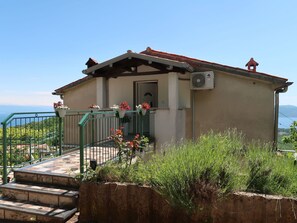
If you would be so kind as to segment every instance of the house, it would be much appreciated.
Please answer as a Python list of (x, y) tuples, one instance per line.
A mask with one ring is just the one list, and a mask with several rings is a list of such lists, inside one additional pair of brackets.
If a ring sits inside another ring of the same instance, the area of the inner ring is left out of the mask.
[(135, 53), (129, 50), (124, 54), (100, 63), (90, 58), (86, 64), (88, 68), (82, 71), (87, 76), (55, 90), (53, 94), (60, 95), (66, 105), (73, 109), (86, 109), (92, 104), (97, 104), (102, 108), (108, 108), (114, 104), (126, 101), (135, 108), (135, 105), (145, 101), (152, 105), (150, 128), (158, 144), (160, 144), (173, 140), (185, 139), (194, 139), (211, 130), (216, 131), (221, 131), (231, 128), (236, 128), (244, 133), (248, 139), (255, 139), (270, 142), (277, 140), (278, 106), (279, 93), (286, 92), (290, 83), (287, 79), (256, 71), (257, 62), (252, 59), (247, 63), (248, 69), (243, 69), (155, 50), (148, 47), (144, 52)]

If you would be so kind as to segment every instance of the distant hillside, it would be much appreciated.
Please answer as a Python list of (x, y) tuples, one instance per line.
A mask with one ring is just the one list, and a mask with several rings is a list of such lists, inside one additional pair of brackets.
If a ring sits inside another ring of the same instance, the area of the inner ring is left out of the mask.
[(297, 106), (289, 105), (281, 105), (279, 108), (279, 110), (280, 116), (295, 117), (297, 117)]

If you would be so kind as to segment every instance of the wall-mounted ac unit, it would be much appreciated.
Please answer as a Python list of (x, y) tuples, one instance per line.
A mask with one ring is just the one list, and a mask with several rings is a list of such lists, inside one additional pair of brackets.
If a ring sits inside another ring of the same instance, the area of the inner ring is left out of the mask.
[(213, 89), (214, 87), (214, 72), (212, 71), (207, 71), (203, 72), (197, 72), (191, 73), (190, 88), (193, 90), (202, 90)]

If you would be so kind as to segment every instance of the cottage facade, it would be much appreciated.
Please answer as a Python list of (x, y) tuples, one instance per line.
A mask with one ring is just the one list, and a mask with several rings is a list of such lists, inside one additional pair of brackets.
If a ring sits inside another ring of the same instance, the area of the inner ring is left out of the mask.
[(88, 68), (82, 72), (88, 76), (55, 90), (54, 94), (62, 96), (65, 104), (72, 109), (86, 109), (92, 104), (96, 104), (103, 108), (108, 108), (125, 100), (133, 107), (144, 101), (150, 103), (152, 107), (149, 127), (158, 144), (183, 139), (195, 139), (201, 135), (212, 130), (216, 132), (232, 128), (236, 128), (244, 133), (248, 139), (254, 139), (269, 142), (273, 142), (276, 138), (278, 111), (278, 93), (286, 91), (290, 83), (287, 79), (263, 73), (257, 72), (255, 68), (247, 70), (168, 53), (148, 48), (140, 53), (129, 52), (102, 63), (98, 63), (91, 59), (87, 62)]

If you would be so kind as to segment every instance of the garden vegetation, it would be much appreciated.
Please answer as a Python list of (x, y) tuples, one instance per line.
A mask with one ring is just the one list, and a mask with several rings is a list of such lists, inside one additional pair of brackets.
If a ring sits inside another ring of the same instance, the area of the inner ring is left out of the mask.
[(132, 165), (126, 166), (116, 162), (112, 162), (93, 171), (88, 171), (84, 176), (83, 180), (101, 182), (109, 181), (130, 182), (141, 184), (149, 185), (162, 194), (175, 206), (183, 207), (189, 210), (193, 209), (198, 202), (213, 198), (213, 196), (218, 196), (225, 195), (231, 192), (242, 191), (267, 194), (272, 194), (297, 197), (297, 183), (296, 166), (293, 165), (294, 160), (290, 157), (277, 154), (271, 145), (255, 142), (247, 144), (242, 135), (236, 131), (234, 130), (219, 134), (211, 133), (201, 136), (197, 142), (183, 142), (173, 146), (170, 146), (146, 162), (140, 160)]

